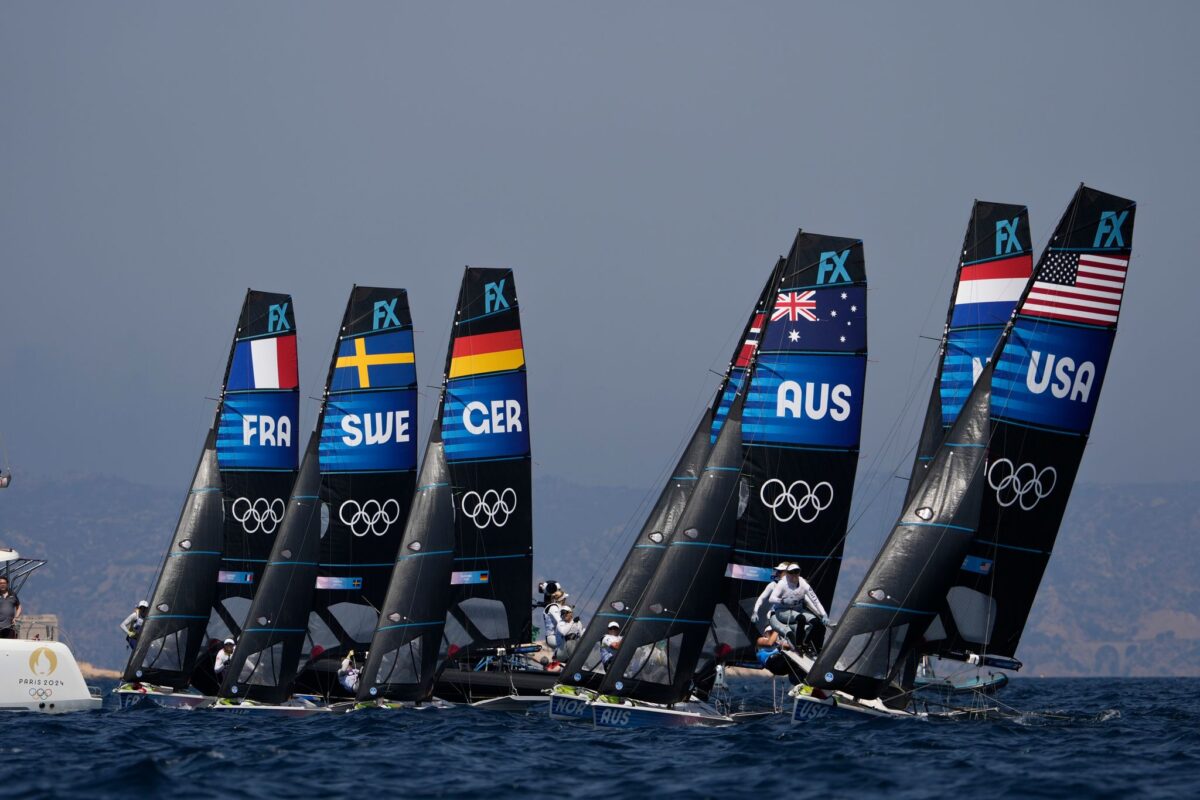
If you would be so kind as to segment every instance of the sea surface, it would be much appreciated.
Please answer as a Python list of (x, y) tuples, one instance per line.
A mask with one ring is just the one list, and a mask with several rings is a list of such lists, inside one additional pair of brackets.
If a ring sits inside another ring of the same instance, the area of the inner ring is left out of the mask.
[[(1020, 712), (1002, 721), (927, 722), (831, 718), (792, 727), (785, 714), (726, 729), (599, 731), (580, 725), (552, 722), (543, 713), (513, 714), (466, 709), (319, 715), (304, 719), (248, 719), (215, 713), (156, 710), (105, 710), (57, 716), (15, 714), (0, 718), (0, 793), (4, 798), (75, 797), (291, 797), (380, 799), (394, 797), (560, 798), (565, 797), (750, 797), (767, 799), (865, 797), (913, 798), (936, 797), (1200, 797), (1200, 679), (1017, 679), (998, 698)], [(745, 679), (732, 687), (737, 699), (751, 706), (771, 703), (771, 682)]]

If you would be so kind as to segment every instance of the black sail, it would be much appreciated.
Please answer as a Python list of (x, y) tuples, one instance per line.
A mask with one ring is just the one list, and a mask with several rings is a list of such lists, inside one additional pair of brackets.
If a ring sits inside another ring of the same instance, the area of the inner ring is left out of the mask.
[(528, 641), (531, 635), (532, 541), (531, 458), (525, 360), (514, 277), (511, 269), (468, 267), (462, 281), (447, 359), (446, 378), (439, 416), (445, 456), (455, 497), (455, 549), (451, 604), (445, 630), (447, 648), (465, 657), (480, 647), (510, 646)]
[(220, 692), (221, 698), (238, 698), (273, 704), (282, 703), (289, 698), (307, 628), (318, 567), (322, 521), (320, 496), (321, 480), (318, 449), (319, 433), (314, 432), (311, 436), (271, 557), (234, 652), (228, 661)]
[(211, 660), (213, 646), (237, 630), (257, 586), (297, 468), (297, 449), (293, 437), (298, 415), (298, 388), (295, 324), (290, 295), (247, 290), (227, 361), (220, 399), (192, 483), (155, 588), (146, 623), (123, 677), (182, 690), (190, 684), (210, 695), (217, 691)]
[(772, 573), (778, 562), (796, 562), (826, 608), (830, 607), (840, 571), (859, 453), (867, 358), (867, 283), (862, 240), (829, 236), (799, 231), (778, 278), (746, 403), (742, 432), (746, 450), (739, 496), (746, 509), (739, 517), (735, 544), (726, 573), (724, 597), (715, 614), (711, 657), (751, 659), (758, 629), (751, 619), (754, 604)]
[(223, 511), (220, 475), (217, 468), (215, 431), (210, 430), (151, 601), (151, 608), (135, 650), (131, 655), (123, 676), (126, 681), (142, 681), (179, 690), (188, 687), (200, 647), (214, 597), (221, 556)]
[(599, 610), (588, 626), (563, 670), (563, 683), (596, 689), (604, 674), (600, 644), (609, 623), (615, 621), (624, 626), (654, 574), (701, 474), (712, 446), (739, 390), (758, 344), (765, 319), (764, 312), (776, 275), (782, 267), (781, 259), (768, 279), (751, 314), (710, 406), (706, 409), (625, 559), (600, 603)]
[(1032, 250), (1027, 207), (978, 200), (974, 203), (964, 239), (939, 349), (938, 366), (914, 462), (906, 500), (918, 488), (926, 467), (958, 414), (976, 379), (992, 355), (1002, 331), (1012, 316), (1032, 273)]
[(430, 696), (436, 675), (442, 637), (451, 594), (450, 576), (453, 570), (455, 537), (453, 491), (440, 433), (440, 424), (435, 422), (420, 472), (415, 496), (386, 596), (381, 607), (381, 620), (370, 646), (370, 654), (361, 678), (358, 700), (385, 699), (399, 701), (423, 701)]
[(984, 463), (990, 430), (989, 417), (992, 365), (988, 366), (964, 404), (961, 413), (932, 459), (922, 481), (910, 500), (810, 672), (807, 681), (814, 686), (842, 690), (859, 697), (872, 698), (880, 696), (921, 641), (925, 631), (935, 615), (953, 575), (969, 549), (978, 524), (980, 503), (984, 485)]
[(347, 304), (328, 376), (320, 424), (321, 501), (325, 504), (327, 524), (322, 532), (319, 565), (305, 645), (306, 658), (296, 680), (294, 690), (325, 695), (348, 695), (336, 676), (343, 659), (352, 650), (361, 655), (367, 650), (375, 631), (411, 505), (416, 480), (417, 400), (413, 330), (407, 294), (404, 289), (354, 286)]
[[(1012, 334), (999, 357), (993, 380), (993, 433), (978, 536), (955, 571), (938, 618), (927, 633), (926, 652), (961, 659), (972, 653), (1013, 659), (1060, 527), (1089, 435), (1115, 336), (1130, 256), (1136, 208), (1133, 201), (1081, 185), (1069, 205), (1039, 261), (1028, 293), (1019, 306)], [(1017, 667), (1020, 662), (991, 661), (997, 665)]]

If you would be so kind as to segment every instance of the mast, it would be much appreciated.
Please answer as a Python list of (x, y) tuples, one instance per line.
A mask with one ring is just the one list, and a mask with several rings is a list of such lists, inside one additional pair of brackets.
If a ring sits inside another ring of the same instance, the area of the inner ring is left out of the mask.
[(1016, 669), (1021, 665), (1014, 657), (1060, 527), (1090, 431), (1116, 333), (1131, 249), (1136, 209), (1133, 201), (1080, 185), (1039, 261), (1033, 283), (1017, 312), (1013, 333), (1000, 355), (993, 382), (992, 441), (979, 532), (954, 576), (937, 619), (927, 633), (924, 651), (948, 658), (967, 658), (972, 653), (990, 655), (995, 665)]
[(445, 630), (446, 645), (466, 657), (476, 648), (505, 647), (529, 641), (531, 629), (529, 596), (532, 582), (532, 498), (530, 430), (525, 359), (515, 281), (512, 269), (467, 267), (464, 271), (446, 363), (444, 387), (438, 414), (442, 440), (454, 496), (455, 551), (451, 603)]
[(599, 610), (587, 627), (563, 670), (563, 683), (596, 689), (602, 677), (600, 644), (608, 623), (614, 621), (625, 624), (649, 583), (676, 529), (677, 524), (703, 470), (707, 457), (743, 381), (757, 347), (765, 321), (765, 309), (784, 261), (781, 257), (771, 272), (747, 321), (742, 335), (710, 404), (703, 413), (688, 443), (625, 559), (600, 603)]
[(184, 690), (193, 681), (208, 694), (217, 690), (206, 658), (211, 640), (222, 640), (241, 621), (237, 605), (252, 595), (262, 566), (252, 558), (275, 533), (274, 513), (289, 488), (296, 467), (296, 449), (290, 438), (298, 417), (296, 341), (290, 295), (247, 290), (226, 364), (221, 396), (151, 599), (151, 608), (137, 646), (130, 657), (123, 678)]
[(747, 398), (743, 427), (745, 454), (739, 500), (746, 510), (738, 518), (735, 544), (725, 575), (724, 599), (715, 612), (711, 657), (728, 652), (735, 659), (751, 659), (758, 630), (751, 616), (755, 602), (778, 562), (796, 562), (826, 608), (831, 604), (840, 569), (858, 460), (867, 357), (867, 284), (862, 240), (799, 232), (780, 275)]
[(387, 588), (385, 578), (395, 558), (415, 485), (416, 384), (411, 319), (405, 290), (355, 286), (350, 295), (327, 376), (322, 407), (285, 518), (248, 616), (248, 626), (229, 662), (220, 695), (278, 704), (290, 697), (294, 686), (323, 694), (345, 694), (335, 675), (342, 659), (351, 649), (366, 647), (378, 622), (377, 610)]
[(1027, 207), (975, 200), (966, 230), (939, 348), (938, 366), (910, 478), (906, 501), (916, 490), (928, 464), (958, 414), (975, 381), (990, 357), (1032, 274), (1032, 250)]

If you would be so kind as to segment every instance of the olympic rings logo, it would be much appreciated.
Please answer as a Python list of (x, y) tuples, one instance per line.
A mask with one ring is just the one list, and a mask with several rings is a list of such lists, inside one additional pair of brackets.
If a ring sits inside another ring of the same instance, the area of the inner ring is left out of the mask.
[(806, 481), (798, 480), (787, 486), (780, 479), (772, 478), (763, 483), (760, 489), (760, 500), (770, 510), (777, 521), (786, 522), (794, 518), (806, 523), (814, 522), (818, 515), (832, 504), (834, 497), (834, 489), (829, 481), (822, 481), (811, 486)]
[(1006, 508), (1018, 503), (1023, 510), (1030, 511), (1037, 506), (1038, 502), (1050, 495), (1056, 486), (1057, 476), (1055, 468), (1048, 466), (1039, 471), (1033, 464), (1024, 463), (1017, 467), (1008, 458), (1001, 458), (992, 464), (988, 472), (988, 483), (995, 491), (998, 504)]
[(53, 694), (53, 689), (42, 687), (31, 687), (29, 690), (29, 695), (33, 698), (40, 700), (48, 700)]
[(463, 495), (461, 505), (463, 513), (472, 520), (478, 529), (483, 529), (490, 525), (503, 527), (517, 508), (517, 494), (512, 488), (505, 488), (501, 493), (493, 489), (486, 490), (482, 495), (472, 490)]
[(382, 502), (372, 499), (360, 504), (353, 500), (344, 501), (339, 509), (339, 517), (343, 524), (347, 525), (355, 536), (363, 537), (370, 533), (382, 537), (400, 517), (400, 507), (397, 500), (389, 499)]
[(275, 532), (283, 518), (286, 510), (286, 504), (282, 499), (278, 498), (269, 501), (264, 498), (259, 498), (252, 501), (246, 498), (238, 498), (232, 503), (231, 512), (235, 520), (240, 523), (247, 534), (253, 534), (259, 532), (270, 535)]

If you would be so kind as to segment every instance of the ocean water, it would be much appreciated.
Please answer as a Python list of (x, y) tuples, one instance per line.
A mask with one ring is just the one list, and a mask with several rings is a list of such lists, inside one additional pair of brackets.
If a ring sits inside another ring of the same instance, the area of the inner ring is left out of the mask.
[[(999, 697), (1023, 714), (1003, 721), (926, 722), (831, 718), (791, 727), (786, 714), (727, 729), (599, 731), (580, 725), (552, 722), (542, 713), (510, 714), (462, 708), (440, 711), (320, 715), (304, 719), (248, 719), (213, 713), (158, 710), (103, 711), (57, 716), (15, 714), (0, 718), (0, 790), (6, 798), (69, 797), (289, 797), (382, 799), (388, 797), (669, 797), (840, 798), (878, 796), (893, 798), (956, 797), (1200, 797), (1200, 679), (1017, 679)], [(735, 683), (734, 693), (749, 704), (771, 701), (771, 683), (748, 680)]]

